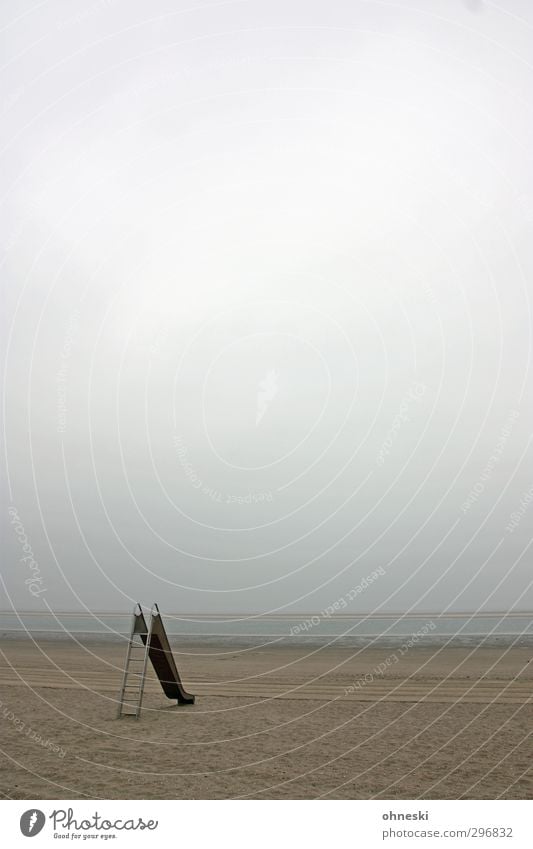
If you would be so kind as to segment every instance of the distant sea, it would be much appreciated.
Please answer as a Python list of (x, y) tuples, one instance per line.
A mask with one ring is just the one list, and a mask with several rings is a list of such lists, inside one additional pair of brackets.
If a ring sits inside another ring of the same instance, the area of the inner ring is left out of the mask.
[[(306, 644), (346, 646), (354, 645), (397, 646), (409, 640), (411, 646), (452, 645), (456, 646), (497, 645), (533, 646), (533, 613), (443, 614), (427, 612), (407, 615), (399, 614), (350, 616), (337, 614), (328, 617), (318, 613), (265, 615), (255, 614), (214, 615), (163, 613), (163, 618), (172, 643), (210, 643), (233, 645), (296, 645)], [(0, 612), (0, 637), (4, 639), (17, 638), (95, 640), (124, 641), (130, 630), (132, 613), (60, 613)]]

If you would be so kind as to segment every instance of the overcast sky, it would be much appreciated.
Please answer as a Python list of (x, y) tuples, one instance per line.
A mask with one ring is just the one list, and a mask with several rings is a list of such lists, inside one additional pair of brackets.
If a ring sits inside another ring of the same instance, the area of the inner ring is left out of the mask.
[(354, 611), (533, 609), (531, 554), (533, 499), (531, 369), (533, 8), (527, 0), (375, 0), (264, 0), (210, 3), (127, 0), (24, 2), (1, 3), (2, 222), (6, 480), (4, 494), (2, 608), (129, 610), (133, 601), (158, 601), (164, 611), (313, 611), (331, 604), (380, 567), (384, 571), (349, 608)]

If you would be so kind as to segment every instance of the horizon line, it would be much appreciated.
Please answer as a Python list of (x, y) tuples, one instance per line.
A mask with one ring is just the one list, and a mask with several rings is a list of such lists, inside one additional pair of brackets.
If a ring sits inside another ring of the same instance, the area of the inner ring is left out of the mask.
[[(246, 611), (227, 613), (208, 613), (177, 611), (166, 611), (165, 616), (212, 618), (232, 618), (245, 616), (251, 618), (289, 618), (309, 616), (322, 616), (326, 618), (353, 618), (367, 616), (373, 616), (377, 618), (388, 618), (406, 616), (413, 618), (428, 616), (443, 617), (508, 616), (533, 616), (533, 610), (529, 609), (520, 610), (454, 611), (432, 611), (410, 612), (406, 611), (378, 612), (371, 611), (354, 613), (335, 613), (325, 616), (325, 608), (315, 611), (296, 611), (292, 613), (267, 613)], [(132, 611), (104, 610), (85, 611), (67, 610), (47, 611), (25, 610), (12, 610), (0, 610), (0, 615), (11, 615), (15, 616), (28, 615), (55, 616), (132, 616)]]

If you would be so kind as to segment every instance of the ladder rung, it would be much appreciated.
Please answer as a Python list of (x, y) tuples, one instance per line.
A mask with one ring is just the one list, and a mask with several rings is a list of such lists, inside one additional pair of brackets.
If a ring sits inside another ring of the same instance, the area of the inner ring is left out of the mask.
[[(143, 618), (138, 619), (139, 614), (142, 618), (142, 608), (135, 606), (134, 617), (128, 641), (128, 647), (125, 667), (123, 671), (123, 679), (118, 714), (136, 717), (140, 716), (146, 676), (146, 669), (150, 648), (151, 624), (149, 630)], [(137, 630), (139, 622), (144, 623), (145, 631)], [(140, 613), (136, 613), (139, 608)]]

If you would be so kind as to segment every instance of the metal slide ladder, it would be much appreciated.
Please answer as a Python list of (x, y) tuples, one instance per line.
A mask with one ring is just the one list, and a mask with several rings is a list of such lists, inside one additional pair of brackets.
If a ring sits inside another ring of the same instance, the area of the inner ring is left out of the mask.
[(147, 628), (141, 606), (137, 604), (134, 610), (131, 630), (128, 645), (122, 685), (120, 693), (117, 717), (128, 716), (134, 716), (137, 720), (140, 715), (144, 690), (151, 638), (151, 625)]

